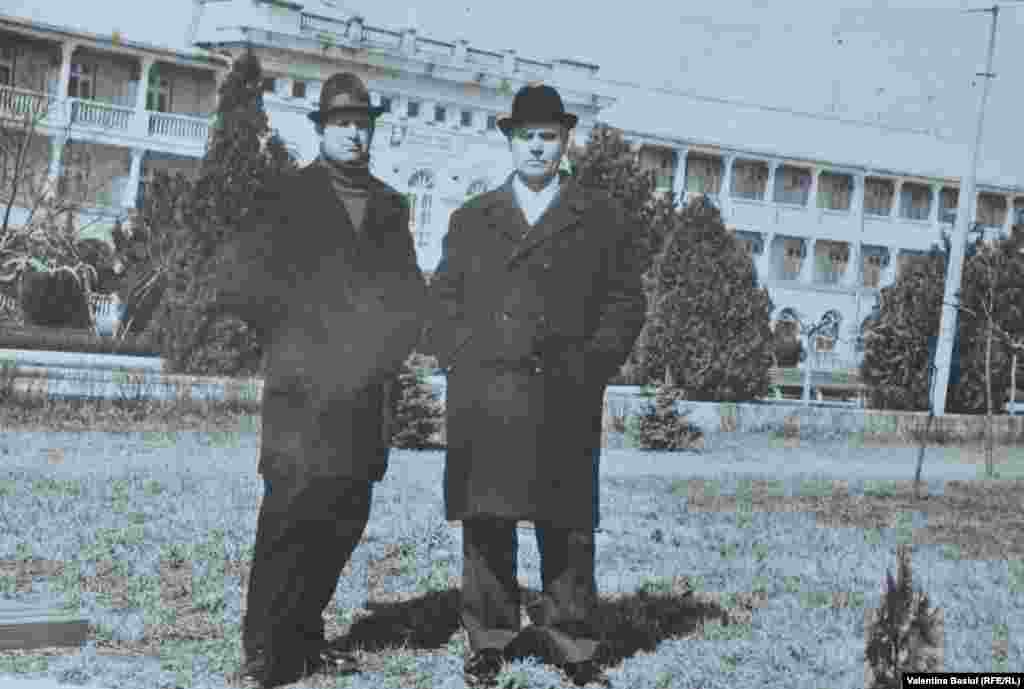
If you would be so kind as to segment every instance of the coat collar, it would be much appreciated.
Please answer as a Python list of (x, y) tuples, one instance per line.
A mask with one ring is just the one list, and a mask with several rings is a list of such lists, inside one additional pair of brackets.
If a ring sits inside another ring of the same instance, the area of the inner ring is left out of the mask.
[[(386, 223), (401, 207), (404, 202), (400, 194), (390, 189), (379, 180), (371, 175), (369, 179), (369, 193), (363, 227), (369, 228), (382, 222)], [(345, 205), (335, 191), (326, 162), (318, 158), (308, 165), (303, 171), (308, 177), (310, 184), (303, 187), (333, 200), (335, 211), (355, 233), (356, 229), (352, 223)]]
[(538, 246), (578, 223), (587, 207), (585, 191), (574, 179), (560, 172), (559, 193), (534, 227), (528, 225), (518, 203), (513, 186), (515, 171), (507, 177), (505, 182), (486, 197), (483, 209), (490, 229), (518, 245), (510, 260), (515, 261)]

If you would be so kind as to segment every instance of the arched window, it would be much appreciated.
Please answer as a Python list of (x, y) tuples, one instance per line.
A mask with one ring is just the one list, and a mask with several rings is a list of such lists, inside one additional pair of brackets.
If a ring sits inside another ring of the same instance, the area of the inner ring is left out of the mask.
[(417, 248), (423, 248), (429, 245), (429, 226), (431, 217), (432, 193), (435, 181), (434, 176), (429, 170), (418, 170), (409, 179), (410, 229), (414, 236)]
[(480, 179), (472, 182), (467, 189), (466, 196), (470, 198), (485, 192), (488, 190), (488, 185), (487, 180)]

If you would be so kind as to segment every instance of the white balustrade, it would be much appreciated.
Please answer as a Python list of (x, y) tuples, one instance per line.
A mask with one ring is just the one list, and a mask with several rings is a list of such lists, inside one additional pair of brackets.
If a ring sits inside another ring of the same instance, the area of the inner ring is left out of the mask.
[(71, 104), (72, 123), (80, 125), (87, 125), (119, 130), (128, 130), (135, 114), (135, 109), (131, 107), (120, 106), (89, 100), (73, 98), (68, 100)]
[(20, 120), (29, 115), (35, 120), (50, 116), (56, 104), (56, 99), (42, 93), (10, 86), (0, 85), (0, 115), (7, 117), (13, 117)]
[(149, 116), (149, 126), (148, 131), (149, 135), (167, 138), (180, 138), (201, 141), (205, 141), (208, 136), (210, 123), (208, 119), (160, 112), (151, 112)]

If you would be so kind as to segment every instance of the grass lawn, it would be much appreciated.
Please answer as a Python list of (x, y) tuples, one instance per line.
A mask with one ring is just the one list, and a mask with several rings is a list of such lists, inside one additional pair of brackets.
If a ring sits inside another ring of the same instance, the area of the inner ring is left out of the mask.
[[(974, 672), (1024, 667), (1024, 524), (1020, 478), (949, 482), (923, 500), (915, 500), (910, 480), (850, 491), (844, 481), (730, 474), (727, 460), (739, 456), (782, 459), (795, 452), (834, 456), (834, 446), (803, 438), (798, 449), (762, 434), (704, 450), (708, 476), (684, 481), (670, 476), (608, 476), (601, 479), (602, 530), (596, 538), (601, 628), (610, 651), (603, 663), (614, 687), (704, 689), (750, 686), (850, 689), (863, 686), (864, 616), (877, 602), (886, 568), (895, 573), (897, 543), (912, 542), (915, 581), (945, 613), (945, 670)], [(90, 643), (83, 649), (39, 649), (0, 656), (0, 674), (48, 675), (67, 681), (137, 689), (235, 686), (225, 679), (241, 662), (240, 630), (262, 484), (255, 470), (218, 473), (212, 467), (225, 454), (245, 408), (197, 411), (190, 416), (160, 410), (159, 406), (48, 403), (41, 408), (0, 407), (0, 423), (5, 430), (110, 430), (110, 444), (95, 459), (113, 468), (121, 455), (146, 453), (145, 443), (125, 444), (115, 432), (196, 429), (220, 433), (222, 440), (186, 449), (180, 463), (197, 471), (147, 469), (61, 478), (66, 452), (59, 448), (0, 468), (0, 594), (23, 600), (66, 601), (90, 621)], [(442, 483), (443, 453), (393, 450), (389, 474), (376, 488), (370, 523), (325, 613), (328, 637), (361, 655), (363, 672), (345, 677), (317, 676), (289, 687), (464, 687), (461, 671), (466, 645), (458, 620), (462, 530), (443, 520)], [(507, 665), (499, 687), (524, 689), (572, 686), (558, 670), (530, 659)], [(539, 593), (539, 561), (532, 530), (520, 529), (519, 575), (526, 605)], [(976, 463), (976, 451), (946, 457)], [(1008, 459), (999, 468), (1021, 475)], [(881, 447), (857, 450), (885, 454)]]

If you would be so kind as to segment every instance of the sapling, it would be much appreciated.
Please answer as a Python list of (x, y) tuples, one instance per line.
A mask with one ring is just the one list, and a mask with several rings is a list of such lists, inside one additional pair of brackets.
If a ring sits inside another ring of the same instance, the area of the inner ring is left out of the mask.
[(869, 689), (885, 689), (901, 687), (903, 672), (932, 672), (942, 670), (944, 641), (943, 610), (931, 608), (927, 593), (913, 590), (909, 545), (897, 545), (898, 579), (894, 581), (888, 568), (883, 583), (881, 603), (868, 625), (865, 655), (865, 686)]

